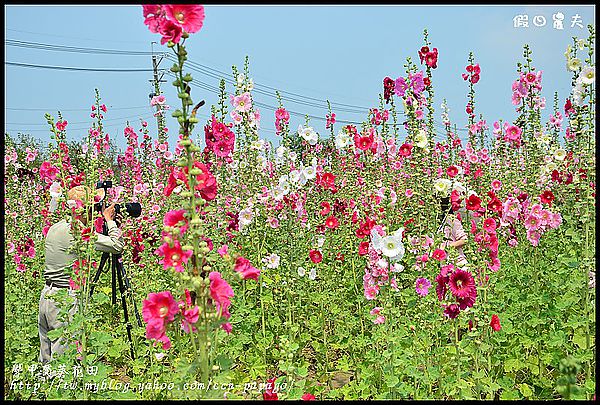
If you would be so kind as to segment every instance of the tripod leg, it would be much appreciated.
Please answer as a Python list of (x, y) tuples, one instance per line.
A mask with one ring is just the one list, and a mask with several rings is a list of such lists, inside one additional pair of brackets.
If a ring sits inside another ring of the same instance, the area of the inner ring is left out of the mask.
[(112, 304), (116, 306), (116, 274), (117, 258), (114, 254), (112, 257)]
[(127, 332), (129, 343), (130, 341), (130, 350), (132, 359), (135, 359), (135, 355), (134, 353), (131, 332), (132, 325), (130, 324), (129, 319), (125, 294), (125, 288), (120, 268), (122, 265), (115, 256), (113, 259), (113, 274), (116, 273), (118, 278), (119, 288), (121, 295), (121, 300)]
[(119, 262), (118, 269), (120, 272), (122, 279), (124, 282), (127, 293), (129, 296), (133, 304), (134, 308), (134, 312), (138, 322), (138, 326), (141, 327), (142, 325), (141, 319), (138, 311), (137, 308), (136, 302), (133, 296), (133, 294), (129, 280), (127, 276), (124, 268), (121, 262)]
[(94, 277), (90, 290), (90, 297), (92, 296), (94, 289), (95, 286), (101, 274), (102, 273), (107, 260), (110, 258), (109, 253), (104, 252), (102, 255), (99, 267)]

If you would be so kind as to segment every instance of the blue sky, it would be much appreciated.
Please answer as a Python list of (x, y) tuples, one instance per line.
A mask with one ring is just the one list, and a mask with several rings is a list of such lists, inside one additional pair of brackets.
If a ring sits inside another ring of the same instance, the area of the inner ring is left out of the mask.
[[(528, 43), (533, 52), (534, 67), (543, 70), (543, 94), (547, 99), (546, 120), (551, 112), (554, 92), (558, 91), (561, 106), (570, 93), (571, 73), (566, 71), (564, 52), (574, 36), (587, 39), (587, 25), (594, 23), (595, 7), (590, 5), (509, 6), (241, 6), (206, 5), (204, 27), (187, 41), (188, 60), (230, 75), (232, 64), (242, 69), (246, 55), (250, 57), (250, 74), (257, 87), (266, 86), (319, 100), (309, 102), (324, 105), (325, 100), (365, 108), (361, 114), (333, 110), (339, 120), (364, 121), (368, 108), (377, 107), (383, 78), (405, 75), (403, 66), (408, 56), (418, 64), (418, 50), (423, 44), (423, 30), (428, 29), (430, 43), (439, 50), (438, 68), (433, 72), (437, 121), (441, 122), (441, 102), (445, 98), (450, 108), (450, 119), (463, 129), (467, 119), (464, 109), (468, 87), (461, 77), (471, 50), (481, 67), (481, 80), (476, 86), (476, 109), (490, 125), (498, 119), (511, 120), (516, 117), (511, 101), (511, 84), (516, 78), (516, 63), (522, 60), (523, 44)], [(43, 113), (57, 114), (59, 109), (68, 123), (68, 139), (82, 139), (93, 121), (89, 115), (96, 87), (109, 110), (105, 117), (105, 129), (121, 148), (125, 145), (123, 129), (127, 120), (137, 129), (140, 117), (148, 122), (151, 133), (155, 134), (157, 124), (149, 103), (152, 72), (95, 72), (56, 70), (5, 65), (5, 132), (15, 135), (19, 132), (28, 133), (46, 143), (51, 139)], [(142, 6), (33, 6), (5, 5), (5, 39), (64, 46), (151, 52), (151, 41), (156, 52), (171, 52), (143, 23)], [(87, 68), (152, 69), (150, 55), (119, 55), (64, 52), (9, 46), (5, 43), (5, 61), (27, 64)], [(324, 120), (312, 119), (311, 123), (322, 136), (328, 136), (324, 121), (327, 109), (283, 101), (288, 110), (318, 116)], [(279, 144), (274, 132), (274, 112), (261, 107), (261, 137)], [(198, 115), (204, 119), (217, 99), (216, 94), (194, 86), (191, 94), (194, 101), (207, 100)], [(175, 108), (179, 102), (169, 76), (162, 87), (168, 103)], [(212, 87), (218, 87), (219, 79), (190, 70), (194, 78)], [(253, 93), (254, 101), (277, 107), (277, 100), (271, 96)], [(529, 15), (529, 28), (515, 28), (512, 21), (516, 15)], [(171, 148), (177, 136), (177, 122), (168, 115)], [(552, 15), (559, 12), (564, 14), (563, 30), (553, 29)], [(303, 116), (291, 115), (291, 129), (304, 122)], [(545, 16), (546, 26), (533, 26), (533, 17)], [(572, 26), (572, 18), (577, 14), (584, 27)], [(173, 64), (164, 60), (159, 67), (167, 69)], [(273, 95), (273, 90), (262, 88)]]

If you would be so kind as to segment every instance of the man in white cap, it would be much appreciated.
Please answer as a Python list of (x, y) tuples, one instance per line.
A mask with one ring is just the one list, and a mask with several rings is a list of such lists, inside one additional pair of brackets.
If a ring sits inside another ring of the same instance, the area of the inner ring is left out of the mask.
[[(74, 239), (71, 229), (72, 222), (64, 219), (50, 227), (47, 233), (45, 243), (45, 266), (44, 271), (45, 285), (40, 296), (38, 322), (40, 342), (39, 362), (47, 363), (54, 357), (63, 353), (66, 349), (66, 345), (60, 338), (53, 341), (48, 338), (48, 332), (59, 328), (67, 324), (58, 319), (59, 309), (57, 302), (52, 300), (52, 296), (56, 294), (60, 289), (68, 289), (69, 295), (75, 298), (75, 292), (71, 287), (70, 282), (69, 269), (78, 257), (72, 250)], [(121, 232), (114, 219), (115, 215), (115, 208), (113, 204), (106, 208), (102, 214), (108, 229), (108, 236), (96, 232), (97, 238), (94, 248), (99, 251), (115, 254), (120, 254), (124, 248), (124, 243)], [(67, 193), (68, 199), (67, 203), (71, 205), (80, 203), (85, 207), (90, 207), (89, 200), (92, 195), (91, 191), (88, 187), (80, 185), (72, 188)], [(82, 225), (87, 226), (88, 212), (81, 215), (76, 215), (73, 219), (80, 221)], [(78, 310), (76, 300), (69, 312), (69, 318)]]

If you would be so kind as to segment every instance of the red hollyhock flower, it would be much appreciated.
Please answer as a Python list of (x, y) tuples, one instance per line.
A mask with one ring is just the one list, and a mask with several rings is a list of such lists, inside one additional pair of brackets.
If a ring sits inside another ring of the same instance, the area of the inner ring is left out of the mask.
[(320, 215), (324, 216), (328, 215), (331, 210), (331, 206), (329, 202), (325, 201), (322, 201), (320, 205), (322, 209), (320, 212)]
[(457, 174), (458, 176), (458, 169), (456, 166), (452, 165), (446, 169), (446, 172), (447, 174), (450, 178), (454, 178)]
[(500, 321), (498, 316), (495, 314), (493, 314), (492, 317), (490, 324), (490, 325), (494, 331), (500, 331), (501, 329)]
[(368, 136), (358, 137), (359, 136), (355, 137), (355, 146), (359, 149), (365, 151), (369, 149), (372, 145), (373, 141), (372, 137)]
[(431, 86), (431, 81), (429, 77), (425, 77), (423, 80), (424, 85), (427, 87)]
[(470, 272), (458, 269), (450, 275), (449, 282), (449, 287), (453, 295), (454, 295), (458, 298), (466, 298), (472, 295), (475, 288), (475, 283), (473, 277)]
[(367, 254), (368, 253), (369, 243), (370, 242), (364, 241), (359, 244), (358, 254), (361, 256), (363, 256)]
[(394, 92), (395, 85), (395, 81), (389, 77), (385, 77), (383, 82), (384, 88), (384, 97), (386, 104), (390, 102), (389, 101)]
[(327, 218), (325, 222), (325, 226), (330, 229), (335, 229), (338, 227), (339, 223), (336, 217), (335, 216), (331, 216)]
[(494, 197), (488, 204), (488, 209), (499, 214), (503, 213), (502, 212), (502, 202), (496, 197)]
[(469, 210), (476, 211), (480, 209), (481, 207), (481, 200), (479, 197), (474, 194), (472, 194), (467, 198), (466, 203), (466, 209)]
[(404, 157), (408, 157), (411, 155), (413, 146), (414, 145), (405, 143), (399, 148), (398, 153), (398, 154)]
[(551, 205), (553, 200), (555, 199), (554, 195), (553, 194), (550, 190), (545, 190), (540, 196), (541, 201), (544, 203)]
[(440, 261), (444, 260), (447, 256), (446, 252), (444, 250), (440, 249), (436, 249), (433, 253), (432, 255), (433, 259)]
[(320, 251), (318, 250), (314, 250), (314, 249), (309, 252), (309, 256), (311, 261), (316, 264), (321, 262), (322, 260), (322, 255)]
[(275, 383), (276, 377), (267, 380), (265, 391), (263, 394), (263, 399), (266, 400), (278, 400), (278, 395), (275, 391), (274, 393), (273, 391), (275, 387)]
[(303, 400), (307, 401), (312, 400), (316, 400), (316, 397), (312, 394), (308, 393), (306, 393), (300, 398)]

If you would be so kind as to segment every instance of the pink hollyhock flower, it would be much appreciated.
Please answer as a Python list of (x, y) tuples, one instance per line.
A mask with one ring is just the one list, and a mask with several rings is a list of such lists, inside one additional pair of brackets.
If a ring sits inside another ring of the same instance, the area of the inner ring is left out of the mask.
[(238, 125), (242, 122), (243, 118), (236, 110), (234, 110), (230, 112), (230, 116), (236, 125)]
[[(160, 22), (164, 17), (164, 11), (162, 10), (162, 6), (154, 4), (149, 5), (142, 5), (143, 9), (143, 16), (145, 17), (144, 24), (148, 26), (149, 30), (153, 33), (158, 33), (160, 26)], [(96, 110), (96, 106), (92, 106), (92, 111)]]
[(166, 17), (178, 25), (185, 31), (189, 33), (193, 33), (197, 32), (202, 28), (205, 15), (204, 8), (202, 5), (186, 4), (168, 4), (162, 6), (165, 13)]
[(221, 328), (228, 334), (230, 334), (232, 331), (232, 327), (231, 323), (228, 322), (226, 323), (221, 324)]
[(224, 257), (228, 252), (228, 245), (226, 244), (217, 250), (217, 253), (222, 257)]
[(163, 265), (165, 269), (172, 267), (178, 272), (183, 272), (184, 270), (183, 264), (187, 263), (188, 259), (193, 255), (193, 251), (189, 250), (182, 250), (179, 240), (174, 240), (172, 246), (166, 242), (155, 251), (155, 255), (156, 254), (163, 257), (158, 263)]
[(493, 218), (486, 218), (483, 223), (483, 229), (489, 233), (495, 233), (496, 227), (497, 227), (496, 220)]
[(64, 131), (68, 123), (66, 122), (68, 121), (57, 121), (56, 124), (56, 128), (60, 131)]
[(209, 274), (210, 286), (210, 293), (211, 297), (216, 304), (217, 313), (229, 320), (230, 314), (228, 310), (231, 303), (230, 298), (234, 296), (234, 292), (230, 286), (221, 276), (219, 272), (214, 271)]
[(158, 293), (149, 293), (146, 300), (143, 301), (142, 315), (145, 322), (150, 322), (158, 320), (162, 322), (171, 322), (174, 320), (174, 316), (179, 312), (179, 308), (170, 291), (165, 291)]
[(190, 331), (194, 331), (197, 329), (193, 325), (198, 321), (199, 317), (199, 308), (196, 304), (193, 308), (183, 309), (181, 310), (183, 318), (181, 324), (182, 328), (186, 333), (190, 333)]
[(260, 270), (252, 266), (249, 260), (241, 256), (237, 258), (235, 265), (234, 271), (239, 272), (243, 280), (249, 279), (253, 279), (257, 281), (260, 274)]
[(309, 393), (305, 393), (301, 398), (303, 400), (307, 401), (312, 400), (316, 400), (316, 398), (313, 394)]
[(381, 315), (380, 316), (381, 307), (374, 307), (370, 312), (371, 315), (376, 315), (376, 319), (373, 320), (373, 323), (376, 324), (383, 324), (385, 321), (385, 317)]
[(252, 107), (252, 102), (250, 97), (250, 93), (246, 92), (238, 96), (231, 96), (231, 102), (236, 111), (240, 112), (249, 112)]
[(524, 223), (524, 227), (528, 230), (534, 231), (540, 228), (541, 224), (541, 219), (538, 217), (534, 215), (529, 215), (525, 221)]
[(174, 43), (179, 43), (182, 35), (182, 27), (170, 20), (166, 19), (159, 20), (159, 33), (162, 35), (161, 42), (162, 45), (170, 41)]
[(500, 180), (494, 179), (491, 183), (491, 188), (495, 191), (499, 191), (501, 188), (502, 184)]
[(56, 179), (57, 174), (59, 173), (59, 169), (51, 165), (49, 162), (45, 161), (41, 165), (39, 169), (40, 178), (52, 181)]

